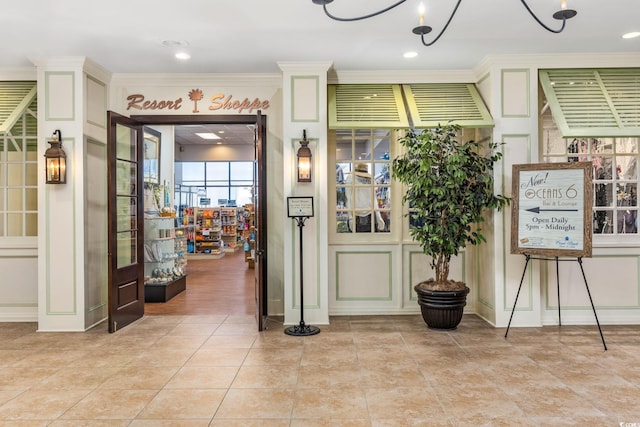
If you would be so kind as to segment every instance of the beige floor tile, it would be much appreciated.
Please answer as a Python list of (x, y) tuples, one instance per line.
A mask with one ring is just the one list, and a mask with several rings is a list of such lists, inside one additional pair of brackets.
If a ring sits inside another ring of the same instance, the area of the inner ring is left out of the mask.
[(245, 349), (251, 348), (256, 340), (256, 335), (236, 335), (238, 336), (230, 335), (216, 335), (208, 338), (199, 349), (204, 350), (228, 348)]
[(0, 369), (0, 390), (7, 390), (16, 389), (23, 390), (41, 382), (47, 378), (53, 375), (57, 372), (58, 368), (38, 367), (4, 367)]
[[(453, 425), (447, 417), (440, 418), (431, 416), (424, 419), (401, 419), (397, 418), (381, 419), (375, 419), (371, 421), (371, 426), (374, 427), (452, 427)], [(473, 426), (476, 427), (478, 423)]]
[[(33, 352), (28, 350), (16, 350), (0, 349), (0, 367), (7, 367), (12, 366), (33, 354)], [(6, 345), (7, 341), (0, 341)], [(2, 339), (0, 336), (0, 340)]]
[(247, 323), (235, 323), (231, 322), (229, 323), (225, 322), (216, 329), (213, 335), (249, 335), (254, 337), (258, 335), (257, 331), (257, 327), (253, 324)]
[(373, 388), (388, 387), (392, 388), (401, 387), (423, 387), (428, 385), (428, 381), (419, 371), (414, 361), (407, 364), (393, 364), (395, 365), (381, 363), (376, 366), (371, 366), (361, 367), (361, 385), (365, 388)]
[(60, 420), (60, 419), (53, 421), (46, 427), (128, 427), (132, 421), (128, 420), (65, 420)]
[(385, 347), (397, 348), (404, 345), (404, 341), (401, 334), (398, 332), (385, 333), (363, 332), (354, 332), (353, 335), (354, 343), (359, 347), (376, 347), (374, 348)]
[(73, 362), (73, 366), (80, 367), (124, 367), (130, 364), (134, 359), (138, 357), (140, 353), (140, 349), (118, 350), (106, 350), (101, 348), (91, 352), (78, 359)]
[(305, 345), (302, 356), (301, 363), (302, 366), (330, 365), (343, 364), (351, 364), (358, 363), (361, 353), (356, 351), (355, 345), (339, 345), (330, 347), (326, 345)]
[(68, 390), (63, 392), (48, 390), (28, 390), (1, 406), (0, 407), (0, 420), (25, 419), (48, 419), (52, 420), (57, 418), (87, 395), (90, 392), (86, 390)]
[(213, 419), (209, 425), (211, 427), (289, 427), (290, 425), (289, 419), (236, 419), (238, 420), (230, 419)]
[(256, 328), (256, 320), (254, 315), (228, 315), (226, 319), (223, 323), (226, 324), (243, 324), (250, 325)]
[(214, 367), (210, 366), (194, 367), (189, 367), (185, 366), (180, 369), (166, 385), (165, 389), (207, 389), (228, 388), (234, 379), (238, 371), (239, 367)]
[(327, 389), (298, 389), (295, 395), (295, 403), (292, 416), (293, 419), (367, 419), (369, 415), (368, 413), (364, 390), (358, 387), (346, 387)]
[(312, 337), (301, 337), (291, 336), (279, 331), (275, 333), (272, 330), (271, 333), (266, 334), (262, 334), (256, 337), (253, 348), (278, 348), (285, 349), (289, 348), (293, 349), (302, 347), (305, 343), (305, 340)]
[(174, 419), (170, 420), (148, 419), (137, 419), (126, 425), (129, 427), (206, 427), (210, 426), (210, 422), (208, 419), (196, 420)]
[(33, 385), (33, 389), (48, 390), (78, 390), (82, 389), (89, 390), (97, 388), (110, 377), (120, 371), (121, 367), (92, 367), (88, 368), (80, 367), (75, 367), (71, 368), (61, 368), (54, 374)]
[(430, 387), (399, 387), (397, 388), (374, 388), (366, 390), (366, 398), (370, 416), (374, 420), (393, 419), (416, 420), (425, 420), (431, 417), (438, 419), (443, 418), (445, 414), (441, 408), (437, 400), (429, 397), (433, 395), (433, 389)]
[(277, 418), (290, 420), (294, 404), (295, 394), (293, 390), (287, 389), (230, 389), (221, 404), (213, 419), (272, 419)]
[(290, 389), (296, 386), (298, 379), (299, 367), (279, 366), (242, 366), (239, 370), (231, 386), (233, 388), (255, 388), (285, 388)]
[(130, 365), (143, 368), (158, 367), (182, 367), (193, 354), (195, 350), (189, 349), (168, 349), (165, 348), (161, 349), (143, 349), (138, 356), (130, 361)]
[(137, 366), (130, 366), (120, 369), (101, 384), (98, 388), (105, 389), (128, 390), (138, 389), (155, 390), (159, 390), (165, 386), (175, 375), (179, 368), (175, 367), (154, 367), (150, 369)]
[(154, 398), (141, 412), (136, 418), (141, 419), (204, 419), (209, 420), (212, 418), (224, 396), (226, 390), (220, 389), (182, 389), (178, 390), (161, 390)]
[(254, 348), (250, 350), (243, 365), (244, 366), (275, 365), (294, 366), (298, 366), (300, 363), (302, 355), (302, 347), (294, 349), (287, 349), (286, 351), (282, 351), (282, 349), (274, 348)]
[(334, 419), (295, 419), (291, 420), (290, 427), (367, 427), (371, 426), (371, 422), (367, 419)]
[(74, 362), (89, 355), (91, 351), (85, 350), (66, 350), (62, 351), (54, 350), (48, 350), (35, 353), (32, 353), (16, 362), (13, 366), (28, 367), (40, 367), (44, 366), (51, 367), (66, 367), (72, 365), (76, 366)]
[(211, 349), (213, 348), (205, 349), (198, 349), (184, 365), (188, 366), (241, 366), (250, 350), (248, 349), (224, 348)]
[(159, 392), (155, 390), (117, 390), (99, 389), (93, 391), (65, 413), (59, 418), (70, 420), (97, 420), (112, 419), (119, 420), (126, 419), (130, 420), (135, 418), (140, 412), (156, 395)]
[(489, 420), (495, 417), (523, 417), (530, 414), (525, 412), (505, 393), (498, 387), (488, 384), (468, 384), (461, 382), (447, 385), (441, 385), (433, 387), (434, 393), (442, 408), (447, 416), (460, 418), (465, 417), (475, 418), (477, 420)]
[(362, 386), (362, 374), (358, 364), (338, 363), (324, 366), (317, 365), (311, 366), (304, 366), (299, 369), (297, 388), (312, 388), (327, 389), (335, 387), (354, 386)]
[(532, 384), (534, 385), (524, 385), (517, 390), (513, 390), (509, 397), (524, 411), (525, 415), (540, 417), (557, 417), (588, 416), (600, 417), (606, 415), (598, 410), (595, 406), (566, 386), (553, 386)]
[[(617, 415), (623, 417), (627, 416), (630, 418), (640, 416), (640, 387), (637, 383), (633, 385), (629, 384), (625, 385), (613, 384), (594, 384), (587, 388), (580, 390), (580, 395), (603, 413), (610, 416)], [(636, 418), (634, 422), (640, 423), (640, 418)]]
[(167, 335), (161, 337), (149, 348), (151, 351), (160, 350), (197, 350), (206, 340), (208, 336), (201, 335), (185, 336)]
[(200, 324), (220, 324), (224, 323), (228, 316), (229, 315), (190, 315), (186, 316), (182, 316), (183, 318), (181, 324), (189, 324), (193, 323)]
[[(269, 322), (270, 330), (257, 333), (252, 315), (224, 316), (148, 316), (112, 335), (103, 324), (85, 333), (37, 333), (34, 324), (0, 324), (0, 413), (10, 417), (20, 413), (26, 419), (0, 419), (0, 427), (13, 427), (192, 426), (266, 427), (457, 426), (607, 426), (640, 421), (640, 326), (605, 327), (609, 350), (604, 352), (595, 326), (513, 328), (505, 341), (503, 329), (495, 329), (477, 317), (466, 315), (456, 331), (435, 331), (427, 328), (420, 316), (332, 316), (330, 325), (321, 325), (321, 333), (310, 337), (294, 337), (284, 334), (282, 322)], [(421, 414), (426, 397), (436, 404), (428, 414)], [(37, 397), (44, 405), (27, 404)]]
[(12, 390), (0, 390), (0, 407), (7, 402), (22, 393), (23, 393), (24, 390), (19, 389), (16, 389)]
[(191, 336), (189, 335), (202, 336), (211, 336), (220, 325), (221, 324), (212, 324), (190, 323), (182, 323), (175, 326), (167, 335)]

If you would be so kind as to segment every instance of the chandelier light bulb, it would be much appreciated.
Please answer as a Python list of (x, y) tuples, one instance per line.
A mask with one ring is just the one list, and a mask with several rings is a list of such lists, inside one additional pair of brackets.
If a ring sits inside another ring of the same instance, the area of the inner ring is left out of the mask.
[(419, 5), (418, 9), (419, 17), (419, 25), (422, 26), (424, 25), (425, 9), (424, 3), (421, 2)]

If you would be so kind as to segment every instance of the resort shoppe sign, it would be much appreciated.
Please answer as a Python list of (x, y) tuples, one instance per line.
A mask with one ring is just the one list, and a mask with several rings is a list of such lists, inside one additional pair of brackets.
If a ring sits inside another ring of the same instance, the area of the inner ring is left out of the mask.
[(568, 163), (556, 163), (513, 165), (511, 253), (529, 255), (590, 257), (592, 249), (592, 205), (593, 201), (592, 178), (592, 162), (570, 162)]
[(219, 111), (231, 111), (241, 114), (250, 114), (255, 111), (268, 109), (270, 105), (269, 100), (256, 98), (235, 98), (232, 94), (218, 93), (207, 95), (200, 89), (191, 89), (184, 97), (180, 97), (169, 99), (152, 99), (148, 98), (143, 94), (132, 94), (126, 97), (126, 111), (178, 111), (187, 105), (192, 105), (192, 113), (199, 113), (201, 108), (206, 112)]

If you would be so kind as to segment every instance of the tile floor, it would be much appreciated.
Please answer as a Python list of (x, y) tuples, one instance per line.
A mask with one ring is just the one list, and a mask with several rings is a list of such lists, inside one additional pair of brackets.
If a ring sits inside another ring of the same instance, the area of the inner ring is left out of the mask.
[(186, 426), (305, 426), (575, 426), (597, 426), (640, 425), (640, 326), (602, 327), (609, 350), (605, 352), (595, 325), (511, 329), (506, 341), (503, 329), (495, 329), (473, 315), (466, 315), (457, 331), (445, 332), (428, 330), (419, 316), (336, 317), (315, 336), (294, 338), (283, 333), (283, 325), (271, 321), (269, 330), (257, 334), (252, 316), (237, 315), (149, 315), (115, 334), (108, 334), (101, 325), (86, 333), (37, 333), (35, 323), (0, 324), (0, 427), (25, 426)]

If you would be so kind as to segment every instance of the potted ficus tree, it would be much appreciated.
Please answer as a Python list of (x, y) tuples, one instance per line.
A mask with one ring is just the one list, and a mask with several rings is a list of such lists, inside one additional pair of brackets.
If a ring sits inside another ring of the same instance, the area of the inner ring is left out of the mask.
[(461, 129), (459, 125), (450, 123), (430, 129), (410, 130), (399, 141), (405, 149), (404, 154), (392, 160), (392, 176), (407, 186), (402, 203), (409, 206), (410, 228), (411, 236), (417, 241), (426, 255), (430, 257), (430, 264), (435, 273), (435, 277), (417, 284), (414, 288), (417, 293), (423, 319), (431, 329), (455, 329), (461, 320), (469, 289), (466, 284), (449, 278), (450, 259), (469, 244), (476, 245), (486, 241), (481, 226), (485, 210), (502, 208), (510, 202), (509, 197), (494, 194), (493, 175), (494, 164), (503, 156), (497, 149), (498, 143), (481, 144), (475, 141), (461, 142), (460, 137)]

